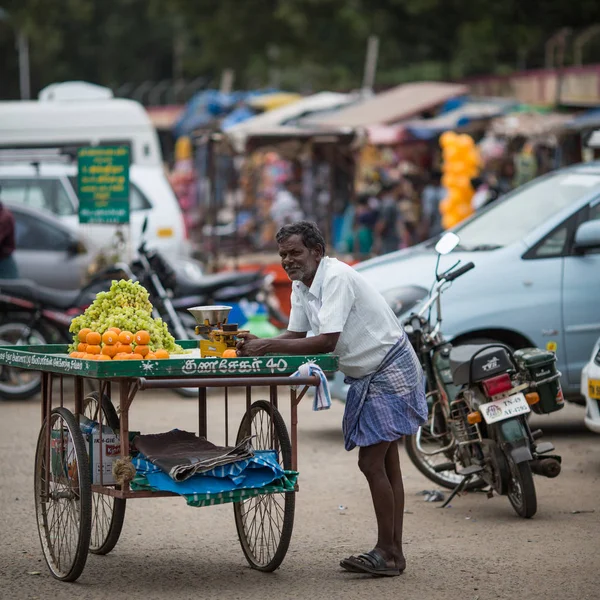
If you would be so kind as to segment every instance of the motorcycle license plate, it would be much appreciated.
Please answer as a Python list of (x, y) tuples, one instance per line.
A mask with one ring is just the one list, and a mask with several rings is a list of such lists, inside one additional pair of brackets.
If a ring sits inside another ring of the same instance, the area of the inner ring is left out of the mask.
[(588, 392), (589, 396), (593, 399), (600, 400), (600, 380), (596, 379), (588, 379)]
[(530, 408), (523, 393), (517, 393), (506, 398), (488, 403), (480, 405), (479, 409), (483, 417), (488, 424), (494, 423), (512, 417), (530, 412)]

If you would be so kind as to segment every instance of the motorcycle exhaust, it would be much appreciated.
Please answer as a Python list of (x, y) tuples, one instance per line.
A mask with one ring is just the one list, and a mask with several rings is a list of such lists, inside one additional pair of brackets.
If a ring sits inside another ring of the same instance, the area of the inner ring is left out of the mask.
[(533, 473), (539, 475), (551, 478), (557, 477), (561, 471), (561, 463), (555, 458), (545, 458), (530, 461), (530, 466)]

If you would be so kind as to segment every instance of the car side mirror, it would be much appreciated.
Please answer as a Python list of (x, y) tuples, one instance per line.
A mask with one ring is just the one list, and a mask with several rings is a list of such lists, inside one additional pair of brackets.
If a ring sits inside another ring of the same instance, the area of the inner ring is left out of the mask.
[(82, 254), (86, 253), (86, 249), (82, 242), (74, 238), (69, 240), (67, 247), (67, 255), (71, 257)]
[(582, 254), (591, 250), (600, 249), (600, 218), (582, 223), (577, 229), (575, 235), (574, 246), (575, 252)]

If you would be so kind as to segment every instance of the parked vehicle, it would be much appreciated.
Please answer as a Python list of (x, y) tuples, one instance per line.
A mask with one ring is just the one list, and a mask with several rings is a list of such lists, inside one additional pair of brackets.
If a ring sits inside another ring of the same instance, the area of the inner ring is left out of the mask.
[(68, 226), (59, 219), (42, 211), (24, 206), (6, 203), (7, 208), (11, 211), (15, 219), (15, 240), (16, 248), (13, 255), (18, 267), (20, 278), (30, 280), (42, 286), (67, 290), (76, 289), (86, 280), (98, 249), (97, 244), (83, 233)]
[[(49, 86), (40, 92), (38, 101), (0, 102), (0, 183), (3, 199), (8, 202), (37, 208), (53, 214), (70, 225), (78, 227), (77, 169), (76, 152), (79, 147), (99, 145), (124, 145), (130, 148), (130, 218), (131, 246), (135, 249), (140, 244), (141, 227), (145, 218), (149, 220), (146, 238), (149, 244), (170, 256), (190, 254), (180, 207), (165, 174), (158, 136), (143, 106), (138, 102), (113, 97), (110, 89), (81, 82), (68, 82)], [(108, 240), (117, 226), (103, 225), (87, 225), (87, 229), (100, 239)]]
[(473, 261), (461, 266), (459, 260), (443, 273), (438, 274), (439, 258), (455, 249), (459, 239), (454, 233), (447, 233), (435, 247), (439, 253), (435, 271), (435, 282), (428, 300), (405, 320), (404, 327), (426, 373), (429, 420), (415, 435), (406, 437), (405, 444), (408, 455), (417, 468), (430, 479), (440, 485), (454, 489), (444, 507), (465, 487), (488, 488), (488, 494), (506, 495), (517, 514), (525, 518), (533, 517), (538, 507), (532, 473), (554, 478), (561, 472), (560, 457), (548, 454), (555, 449), (551, 443), (537, 441), (542, 435), (541, 430), (531, 432), (527, 417), (530, 412), (547, 413), (563, 408), (564, 404), (554, 353), (530, 347), (515, 351), (500, 343), (473, 344), (455, 347), (445, 340), (442, 331), (442, 294), (450, 288), (454, 280), (474, 269)]
[(600, 338), (593, 349), (590, 360), (583, 369), (581, 383), (581, 392), (586, 400), (586, 413), (584, 419), (585, 425), (592, 431), (600, 434)]
[[(445, 336), (455, 345), (478, 343), (484, 341), (502, 343), (514, 350), (531, 347), (556, 349), (558, 369), (562, 372), (561, 384), (567, 399), (583, 403), (580, 393), (581, 370), (588, 360), (600, 328), (600, 311), (597, 306), (600, 292), (600, 164), (595, 162), (559, 170), (539, 178), (501, 198), (453, 229), (462, 240), (453, 254), (462, 261), (471, 261), (478, 267), (465, 276), (460, 285), (448, 290), (445, 299)], [(436, 239), (417, 246), (360, 263), (355, 267), (388, 301), (400, 318), (405, 317), (415, 304), (427, 296), (429, 287), (428, 274), (432, 272), (437, 258), (434, 248)], [(332, 389), (336, 397), (344, 399), (348, 388), (337, 374)]]
[[(61, 343), (68, 344), (72, 342), (72, 335), (69, 330), (72, 319), (83, 312), (90, 302), (90, 288), (97, 286), (97, 281), (93, 280), (84, 288), (65, 291), (42, 286), (32, 280), (24, 279), (0, 280), (0, 345), (40, 345)], [(27, 399), (39, 393), (41, 386), (41, 374), (37, 371), (0, 366), (0, 399), (15, 400)]]

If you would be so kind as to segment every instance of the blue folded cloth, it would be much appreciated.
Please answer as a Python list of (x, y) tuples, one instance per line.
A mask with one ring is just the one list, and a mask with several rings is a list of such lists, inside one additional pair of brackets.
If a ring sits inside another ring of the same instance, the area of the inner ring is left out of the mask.
[(315, 387), (315, 395), (313, 401), (313, 411), (330, 409), (331, 403), (330, 393), (326, 376), (322, 369), (315, 363), (310, 362), (301, 365), (295, 373), (291, 375), (292, 379), (294, 377), (318, 376), (321, 384)]
[(237, 462), (216, 467), (212, 470), (196, 474), (183, 481), (175, 481), (154, 464), (149, 461), (141, 454), (131, 460), (136, 469), (137, 473), (144, 476), (151, 487), (158, 490), (169, 491), (182, 495), (195, 494), (215, 494), (232, 491), (238, 489), (261, 488), (285, 477), (285, 473), (277, 460), (276, 452), (271, 450), (260, 451), (256, 450), (254, 456)]

